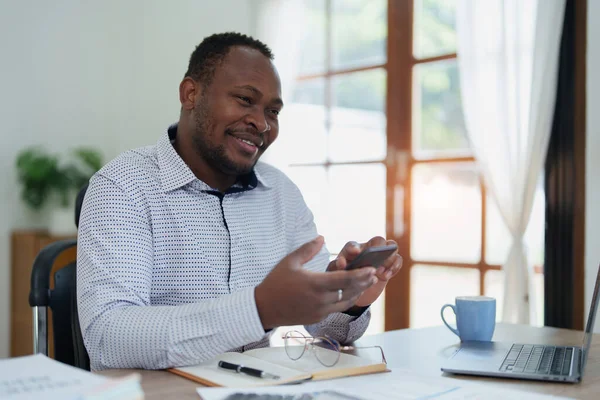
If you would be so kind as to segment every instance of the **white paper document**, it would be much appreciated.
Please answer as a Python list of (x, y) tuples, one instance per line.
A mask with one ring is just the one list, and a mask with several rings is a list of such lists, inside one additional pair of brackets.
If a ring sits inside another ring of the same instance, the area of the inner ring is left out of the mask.
[(228, 397), (237, 393), (252, 394), (296, 395), (311, 394), (315, 399), (364, 400), (386, 400), (390, 399), (409, 400), (439, 399), (440, 400), (476, 399), (497, 400), (511, 398), (538, 400), (557, 399), (566, 399), (568, 398), (544, 395), (523, 391), (492, 389), (488, 386), (449, 378), (420, 376), (407, 371), (396, 370), (392, 372), (315, 382), (309, 382), (297, 385), (254, 388), (198, 388), (197, 392), (202, 400), (224, 400)]
[(115, 400), (124, 398), (131, 399), (143, 398), (139, 381), (139, 375), (117, 380), (111, 379), (56, 361), (41, 354), (0, 360), (0, 400), (24, 400), (28, 399), (61, 400), (98, 399), (110, 398)]

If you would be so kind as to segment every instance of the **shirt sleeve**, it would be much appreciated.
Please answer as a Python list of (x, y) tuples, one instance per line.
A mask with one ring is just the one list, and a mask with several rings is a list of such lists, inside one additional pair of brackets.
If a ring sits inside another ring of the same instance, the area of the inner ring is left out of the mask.
[[(315, 324), (309, 325), (305, 325), (305, 329), (313, 336), (327, 336), (332, 338), (343, 344), (350, 343), (360, 338), (365, 332), (368, 327), (370, 320), (370, 309), (368, 308), (359, 316), (353, 316), (343, 313), (332, 313), (323, 320)], [(318, 235), (312, 212), (305, 203), (300, 193), (298, 192), (301, 207), (297, 217), (296, 229), (295, 248), (299, 247), (305, 243), (313, 239)], [(306, 268), (314, 271), (325, 272), (329, 263), (329, 252), (324, 244), (320, 252), (311, 260), (303, 266)]]
[(154, 259), (152, 226), (148, 208), (144, 204), (143, 194), (133, 192), (128, 185), (127, 191), (107, 177), (97, 174), (91, 181), (85, 197), (79, 224), (77, 262), (77, 292), (80, 322), (85, 345), (90, 357), (92, 369), (128, 368), (160, 369), (194, 364), (210, 359), (221, 353), (259, 340), (265, 336), (255, 303), (254, 288), (249, 288), (211, 300), (176, 306), (152, 306), (150, 297)]

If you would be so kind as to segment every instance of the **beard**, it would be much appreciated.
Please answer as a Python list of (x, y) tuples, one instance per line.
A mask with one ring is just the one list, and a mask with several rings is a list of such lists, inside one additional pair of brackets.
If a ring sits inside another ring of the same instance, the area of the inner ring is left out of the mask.
[[(206, 102), (203, 98), (194, 108), (194, 116), (195, 128), (192, 137), (195, 152), (214, 168), (228, 175), (245, 175), (251, 172), (259, 158), (258, 156), (252, 163), (242, 163), (236, 162), (226, 155), (225, 145), (216, 145), (210, 141), (209, 134), (212, 126)], [(225, 134), (229, 135), (229, 130), (225, 130)]]

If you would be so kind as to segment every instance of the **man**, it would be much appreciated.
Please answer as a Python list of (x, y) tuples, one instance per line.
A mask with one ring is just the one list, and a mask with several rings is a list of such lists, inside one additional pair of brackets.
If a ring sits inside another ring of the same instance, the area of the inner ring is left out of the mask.
[(387, 244), (380, 236), (364, 244), (347, 243), (336, 260), (328, 264), (328, 254), (314, 224), (313, 217), (296, 186), (277, 169), (257, 161), (278, 135), (278, 115), (283, 106), (279, 78), (268, 46), (245, 35), (228, 33), (209, 36), (194, 51), (179, 89), (181, 112), (178, 124), (171, 126), (155, 145), (126, 152), (108, 164), (91, 179), (80, 218), (78, 250), (78, 299), (81, 328), (93, 369), (120, 368), (158, 369), (199, 363), (227, 351), (268, 346), (270, 331), (279, 326), (303, 324), (312, 335), (328, 335), (342, 342), (351, 342), (363, 335), (370, 318), (368, 307), (381, 293), (387, 281), (401, 269), (401, 258), (396, 253), (388, 258), (384, 267), (344, 271), (346, 265), (366, 247)]

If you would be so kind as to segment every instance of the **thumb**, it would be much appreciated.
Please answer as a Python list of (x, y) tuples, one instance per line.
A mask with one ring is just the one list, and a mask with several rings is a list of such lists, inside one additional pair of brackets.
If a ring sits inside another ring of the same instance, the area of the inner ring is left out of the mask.
[(314, 239), (304, 244), (300, 247), (291, 253), (288, 257), (292, 260), (302, 265), (306, 263), (312, 259), (321, 249), (324, 243), (324, 238), (320, 235)]

